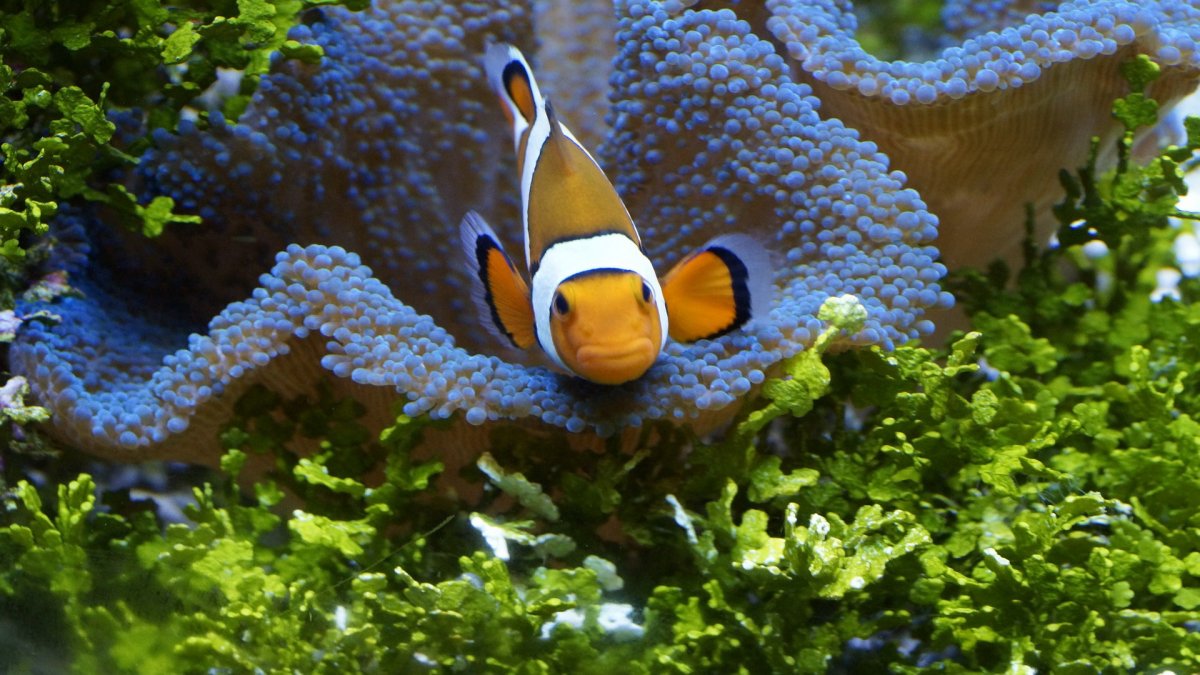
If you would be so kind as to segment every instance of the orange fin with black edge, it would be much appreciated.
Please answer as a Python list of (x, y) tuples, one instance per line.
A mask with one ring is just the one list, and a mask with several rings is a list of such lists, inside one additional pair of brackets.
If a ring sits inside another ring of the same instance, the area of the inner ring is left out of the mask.
[(536, 117), (539, 94), (529, 70), (529, 66), (518, 49), (508, 44), (493, 44), (488, 47), (485, 53), (485, 68), (492, 86), (499, 97), (506, 115), (511, 123), (518, 115), (526, 125), (532, 125)]
[(534, 319), (528, 286), (504, 250), (493, 230), (476, 212), (470, 210), (459, 225), (462, 245), (472, 272), (472, 298), (489, 332), (520, 349), (528, 349), (536, 343)]
[(680, 342), (690, 342), (718, 337), (742, 327), (752, 320), (764, 316), (769, 310), (773, 287), (771, 279), (773, 269), (768, 252), (758, 240), (748, 235), (732, 234), (715, 238), (682, 260), (662, 280), (662, 290), (667, 309), (670, 338)]

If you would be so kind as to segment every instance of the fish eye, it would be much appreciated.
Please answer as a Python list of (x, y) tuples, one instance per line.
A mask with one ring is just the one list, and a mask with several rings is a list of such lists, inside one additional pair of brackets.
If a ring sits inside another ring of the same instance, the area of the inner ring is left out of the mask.
[(554, 306), (555, 310), (560, 316), (568, 313), (570, 309), (569, 303), (562, 293), (558, 292), (555, 296), (554, 301)]
[(650, 287), (646, 281), (642, 281), (641, 287), (642, 297), (644, 302), (650, 302), (652, 292)]

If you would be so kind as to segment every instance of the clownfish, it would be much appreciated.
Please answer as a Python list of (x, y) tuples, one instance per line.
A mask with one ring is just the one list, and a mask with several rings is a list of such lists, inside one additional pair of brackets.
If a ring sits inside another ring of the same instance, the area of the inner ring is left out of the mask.
[(473, 275), (473, 299), (489, 331), (522, 351), (538, 346), (562, 370), (599, 384), (614, 385), (637, 379), (653, 365), (668, 338), (688, 343), (728, 333), (765, 314), (772, 287), (770, 258), (762, 245), (750, 236), (733, 234), (717, 237), (687, 256), (660, 280), (644, 250), (637, 230), (621, 198), (594, 158), (557, 118), (553, 106), (542, 95), (525, 58), (513, 45), (490, 45), (484, 59), (487, 76), (512, 127), (520, 185), (528, 285), (491, 228), (476, 212), (468, 212), (460, 224), (462, 245)]

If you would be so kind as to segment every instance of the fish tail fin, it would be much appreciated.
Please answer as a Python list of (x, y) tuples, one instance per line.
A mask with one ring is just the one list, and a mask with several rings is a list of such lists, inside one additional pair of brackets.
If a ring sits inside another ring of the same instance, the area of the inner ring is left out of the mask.
[(744, 234), (729, 234), (714, 238), (678, 263), (663, 279), (662, 287), (667, 309), (670, 338), (680, 342), (690, 342), (717, 337), (742, 327), (751, 321), (766, 315), (770, 308), (774, 288), (772, 280), (773, 267), (768, 251), (758, 239)]
[(506, 116), (514, 126), (515, 135), (519, 136), (523, 129), (533, 124), (542, 106), (542, 97), (529, 65), (520, 50), (509, 44), (490, 44), (485, 53), (484, 63), (490, 85), (499, 97)]

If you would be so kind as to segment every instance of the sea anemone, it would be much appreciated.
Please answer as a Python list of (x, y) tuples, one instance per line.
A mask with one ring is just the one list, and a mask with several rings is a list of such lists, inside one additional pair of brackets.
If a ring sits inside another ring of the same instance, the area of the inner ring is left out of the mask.
[[(671, 343), (647, 375), (627, 385), (605, 388), (555, 373), (489, 340), (468, 300), (468, 279), (454, 233), (466, 209), (481, 211), (511, 246), (520, 241), (511, 145), (482, 75), (479, 57), (487, 41), (512, 41), (533, 55), (534, 14), (520, 3), (391, 2), (360, 13), (324, 9), (291, 37), (325, 49), (320, 65), (281, 60), (236, 123), (212, 112), (205, 128), (184, 123), (177, 134), (159, 132), (132, 179), (144, 196), (165, 194), (206, 219), (202, 227), (175, 226), (153, 241), (124, 233), (90, 212), (66, 210), (58, 222), (56, 262), (82, 294), (53, 303), (60, 323), (27, 323), (11, 351), (12, 370), (27, 377), (35, 397), (54, 412), (53, 432), (74, 445), (103, 456), (128, 459), (166, 457), (212, 464), (222, 451), (215, 430), (228, 420), (238, 396), (254, 383), (294, 395), (322, 382), (365, 403), (376, 426), (388, 420), (397, 401), (405, 414), (457, 419), (456, 428), (510, 421), (607, 434), (662, 418), (704, 429), (757, 387), (778, 364), (809, 346), (823, 328), (816, 311), (827, 298), (853, 294), (869, 312), (865, 327), (844, 342), (890, 346), (932, 331), (924, 311), (953, 304), (938, 282), (946, 274), (934, 245), (939, 220), (880, 148), (898, 144), (899, 132), (863, 128), (851, 109), (890, 110), (897, 120), (926, 114), (957, 130), (956, 108), (1029, 106), (1026, 83), (1055, 61), (1104, 61), (1112, 72), (1120, 45), (1158, 43), (1155, 57), (1196, 69), (1186, 30), (1172, 26), (1187, 8), (1171, 2), (1111, 20), (1092, 54), (1054, 22), (1053, 40), (1073, 47), (1050, 52), (1050, 60), (996, 70), (1025, 47), (1006, 32), (977, 35), (940, 60), (884, 82), (893, 65), (853, 55), (853, 20), (833, 3), (767, 2), (769, 35), (755, 32), (761, 11), (743, 20), (730, 8), (618, 0), (606, 124), (599, 124), (592, 89), (550, 91), (566, 122), (606, 137), (598, 153), (640, 227), (650, 256), (661, 272), (696, 245), (722, 232), (749, 232), (764, 238), (777, 256), (775, 309), (743, 331), (691, 345)], [(1105, 96), (1073, 94), (1062, 77), (1054, 80), (1078, 114), (1107, 115)], [(933, 190), (963, 178), (953, 163), (928, 161)], [(1011, 56), (979, 63), (967, 83), (953, 58), (981, 60), (980, 50)], [(1095, 16), (1075, 24), (1094, 32), (1107, 3), (1088, 4)], [(1011, 128), (972, 131), (1004, 143)], [(31, 302), (18, 308), (25, 315), (45, 307)]]

